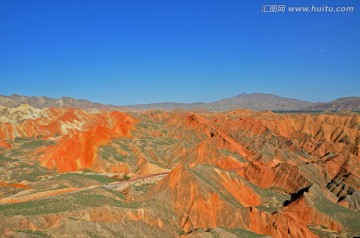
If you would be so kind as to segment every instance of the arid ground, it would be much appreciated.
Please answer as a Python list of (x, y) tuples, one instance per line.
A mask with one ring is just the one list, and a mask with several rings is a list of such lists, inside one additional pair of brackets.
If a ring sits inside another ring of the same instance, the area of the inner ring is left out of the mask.
[(38, 109), (25, 105), (15, 108), (0, 107), (0, 233), (2, 237), (212, 237), (347, 237), (360, 236), (360, 115), (356, 113), (281, 113), (234, 110), (226, 112), (186, 111), (147, 111), (141, 112), (93, 111), (59, 108)]

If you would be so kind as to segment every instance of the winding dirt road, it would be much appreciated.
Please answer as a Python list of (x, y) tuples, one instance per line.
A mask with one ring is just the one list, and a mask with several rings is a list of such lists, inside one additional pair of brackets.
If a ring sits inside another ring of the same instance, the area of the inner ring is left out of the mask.
[[(145, 182), (143, 183), (149, 182), (149, 179), (157, 177), (162, 178), (169, 174), (171, 172), (163, 172), (165, 173), (160, 173), (143, 176), (123, 181), (115, 182), (103, 185), (94, 185), (84, 188), (66, 188), (54, 190), (46, 191), (41, 191), (36, 193), (19, 196), (13, 195), (13, 196), (0, 199), (0, 205), (12, 204), (24, 202), (29, 201), (47, 199), (61, 196), (66, 195), (73, 194), (90, 190), (96, 188), (102, 187), (104, 188), (111, 189), (129, 185), (134, 184), (140, 181)], [(243, 168), (232, 168), (230, 169), (226, 169), (226, 171), (235, 171)]]
[(16, 195), (9, 197), (1, 199), (0, 200), (0, 205), (19, 203), (29, 201), (46, 199), (72, 194), (89, 190), (96, 188), (103, 187), (108, 189), (117, 188), (115, 187), (130, 185), (139, 181), (143, 180), (147, 180), (150, 178), (161, 177), (165, 176), (171, 172), (163, 172), (165, 173), (150, 174), (152, 175), (143, 176), (132, 179), (127, 180), (103, 185), (95, 185), (84, 188), (69, 188), (37, 192), (38, 193), (29, 194), (22, 196), (16, 196)]

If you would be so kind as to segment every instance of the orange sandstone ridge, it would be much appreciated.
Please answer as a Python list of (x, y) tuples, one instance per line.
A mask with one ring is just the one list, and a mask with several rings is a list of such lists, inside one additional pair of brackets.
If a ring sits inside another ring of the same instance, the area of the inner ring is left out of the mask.
[(43, 156), (40, 157), (41, 165), (51, 169), (55, 169), (59, 172), (65, 172), (81, 170), (91, 168), (96, 161), (96, 155), (98, 146), (105, 145), (113, 139), (118, 138), (123, 136), (127, 137), (131, 136), (130, 130), (133, 129), (135, 121), (127, 114), (115, 111), (111, 112), (104, 112), (91, 114), (81, 110), (73, 109), (50, 108), (50, 109), (39, 110), (33, 109), (37, 115), (29, 114), (24, 117), (35, 117), (30, 119), (22, 119), (18, 121), (5, 122), (0, 124), (0, 147), (11, 148), (10, 144), (3, 140), (12, 140), (18, 137), (47, 139), (53, 137), (57, 137), (56, 145), (40, 149)]
[(81, 170), (91, 168), (94, 164), (96, 160), (98, 146), (109, 144), (110, 140), (125, 136), (129, 137), (131, 135), (130, 131), (133, 127), (134, 120), (127, 115), (119, 112), (110, 112), (112, 113), (99, 115), (99, 119), (98, 123), (94, 123), (87, 131), (80, 131), (71, 135), (65, 135), (55, 146), (47, 148), (47, 151), (41, 159), (41, 164), (49, 169), (56, 168), (58, 172), (64, 172)]
[(0, 148), (12, 148), (10, 144), (7, 142), (3, 140), (0, 140)]
[(24, 189), (29, 189), (29, 187), (27, 185), (19, 183), (20, 184), (10, 184), (5, 182), (1, 182), (0, 180), (0, 188), (11, 187), (19, 188)]

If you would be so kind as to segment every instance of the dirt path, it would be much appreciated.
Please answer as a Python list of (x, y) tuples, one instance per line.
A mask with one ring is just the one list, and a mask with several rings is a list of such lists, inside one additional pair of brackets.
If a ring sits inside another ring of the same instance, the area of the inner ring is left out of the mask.
[(47, 199), (57, 197), (64, 195), (74, 194), (76, 193), (85, 191), (100, 187), (102, 187), (110, 189), (124, 185), (130, 185), (139, 181), (160, 176), (164, 176), (170, 173), (168, 172), (164, 172), (166, 173), (161, 173), (144, 176), (119, 182), (112, 183), (104, 185), (100, 185), (90, 186), (86, 188), (73, 188), (59, 189), (47, 191), (43, 191), (27, 195), (21, 196), (13, 196), (1, 199), (0, 200), (0, 205), (11, 204), (29, 201), (36, 200)]
[[(163, 172), (165, 173), (160, 173), (143, 176), (132, 179), (127, 180), (103, 185), (95, 185), (84, 188), (71, 188), (61, 189), (46, 191), (42, 191), (37, 193), (21, 196), (13, 196), (1, 199), (0, 200), (0, 205), (19, 203), (29, 201), (46, 199), (82, 192), (96, 188), (102, 187), (110, 189), (121, 187), (125, 187), (132, 184), (139, 183), (144, 182), (142, 183), (150, 182), (150, 179), (157, 177), (163, 177), (169, 174), (171, 172)], [(243, 168), (233, 168), (231, 169), (226, 169), (226, 171), (235, 171)]]

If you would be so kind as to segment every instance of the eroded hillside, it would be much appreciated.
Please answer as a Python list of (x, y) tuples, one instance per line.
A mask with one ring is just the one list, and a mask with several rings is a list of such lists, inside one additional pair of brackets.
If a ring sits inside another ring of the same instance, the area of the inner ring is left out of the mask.
[(270, 112), (255, 112), (247, 110), (237, 110), (221, 113), (175, 111), (171, 112), (151, 111), (130, 114), (114, 111), (91, 113), (76, 109), (37, 109), (27, 106), (15, 108), (0, 107), (0, 232), (5, 236), (17, 237), (46, 235), (56, 237), (66, 234), (76, 234), (81, 237), (201, 237), (255, 237), (259, 236), (288, 237), (360, 236), (359, 222), (360, 218), (360, 159), (359, 152), (360, 130), (360, 116), (356, 114), (277, 114)]

